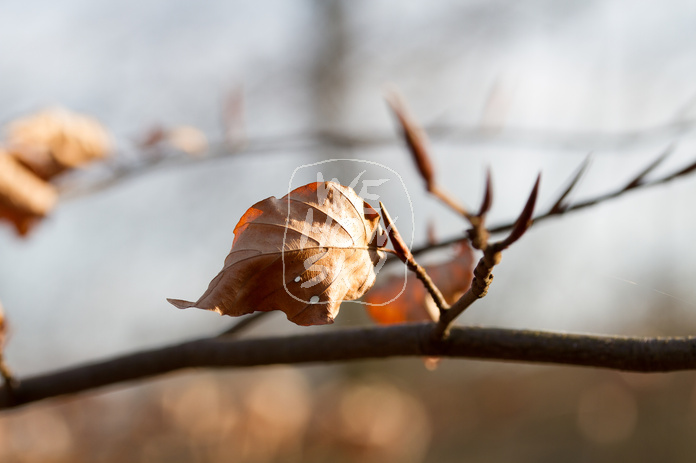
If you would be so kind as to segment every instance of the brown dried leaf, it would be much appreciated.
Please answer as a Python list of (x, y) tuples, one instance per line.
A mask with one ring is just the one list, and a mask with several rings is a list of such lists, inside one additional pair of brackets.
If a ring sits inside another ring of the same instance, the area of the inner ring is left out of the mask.
[[(421, 282), (411, 276), (407, 281), (404, 289), (404, 277), (393, 277), (371, 291), (362, 299), (367, 305), (368, 315), (379, 324), (393, 324), (423, 321), (437, 321), (439, 314), (438, 308)], [(475, 261), (473, 252), (467, 241), (458, 244), (457, 252), (454, 258), (444, 263), (424, 267), (429, 276), (441, 291), (448, 304), (454, 303), (471, 286)], [(375, 304), (382, 304), (393, 299), (388, 305), (381, 306)], [(403, 287), (405, 292), (399, 295)]]
[(37, 177), (7, 153), (0, 151), (0, 220), (6, 220), (13, 223), (18, 233), (23, 236), (28, 233), (31, 227), (49, 212), (54, 206), (57, 200), (57, 192), (53, 186)]
[(46, 110), (11, 123), (8, 128), (7, 139), (10, 153), (38, 176), (47, 180), (64, 171), (81, 166), (91, 161), (105, 157), (111, 149), (111, 141), (109, 135), (99, 122), (89, 117), (58, 108)]
[(196, 128), (191, 126), (180, 126), (170, 129), (166, 135), (169, 144), (175, 148), (188, 154), (196, 156), (204, 154), (208, 149), (208, 142), (207, 138), (203, 132)]
[(235, 238), (222, 270), (211, 282), (207, 290), (197, 302), (167, 299), (178, 308), (196, 307), (226, 315), (237, 316), (259, 311), (282, 310), (289, 320), (299, 325), (331, 324), (343, 300), (357, 299), (373, 286), (376, 276), (373, 267), (385, 256), (376, 243), (384, 243), (379, 224), (380, 215), (350, 188), (333, 182), (316, 182), (297, 188), (281, 199), (271, 197), (256, 204), (246, 211), (234, 230)]

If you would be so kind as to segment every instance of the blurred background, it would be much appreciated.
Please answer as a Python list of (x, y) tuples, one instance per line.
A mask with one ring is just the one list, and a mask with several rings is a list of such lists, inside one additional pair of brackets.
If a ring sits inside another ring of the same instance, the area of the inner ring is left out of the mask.
[[(59, 201), (48, 217), (21, 238), (8, 223), (0, 222), (0, 297), (12, 330), (5, 357), (19, 377), (136, 350), (214, 334), (235, 322), (201, 310), (177, 311), (164, 298), (196, 299), (219, 270), (232, 242), (234, 226), (247, 208), (264, 197), (284, 195), (296, 167), (334, 157), (370, 160), (394, 168), (405, 181), (413, 208), (415, 245), (425, 244), (429, 223), (440, 240), (460, 235), (467, 224), (426, 193), (383, 100), (385, 88), (399, 88), (429, 135), (440, 184), (472, 209), (480, 201), (486, 168), (492, 168), (495, 194), (491, 223), (510, 221), (519, 213), (539, 170), (543, 175), (538, 211), (549, 209), (577, 167), (592, 152), (592, 163), (571, 202), (622, 187), (672, 143), (675, 152), (649, 176), (654, 179), (691, 163), (695, 158), (696, 75), (696, 3), (689, 1), (416, 1), (185, 1), (115, 2), (7, 0), (0, 7), (0, 122), (4, 126), (47, 107), (60, 106), (94, 117), (107, 129), (115, 148), (109, 158), (55, 179)], [(149, 382), (34, 405), (0, 415), (0, 460), (11, 462), (178, 462), (392, 461), (396, 462), (589, 461), (692, 461), (696, 445), (696, 385), (692, 373), (638, 375), (587, 369), (444, 359), (432, 372), (417, 358), (339, 364), (178, 373)], [(458, 323), (562, 331), (642, 335), (682, 335), (696, 332), (694, 178), (686, 177), (538, 224), (506, 253), (489, 295), (466, 312)], [(303, 328), (290, 324), (280, 312), (269, 316), (244, 336), (282, 335), (373, 323), (358, 304), (345, 303), (335, 326)], [(382, 198), (396, 217), (409, 215), (403, 197)], [(423, 256), (424, 264), (447, 260), (447, 251)], [(348, 184), (355, 172), (328, 172)], [(162, 134), (179, 134), (161, 146)]]

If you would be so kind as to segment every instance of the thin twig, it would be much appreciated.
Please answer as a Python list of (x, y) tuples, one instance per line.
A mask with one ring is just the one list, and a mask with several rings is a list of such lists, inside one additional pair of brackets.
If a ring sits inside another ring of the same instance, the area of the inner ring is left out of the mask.
[(395, 223), (392, 219), (383, 203), (380, 201), (381, 214), (386, 228), (387, 234), (392, 244), (396, 256), (407, 265), (408, 269), (415, 273), (417, 277), (423, 284), (431, 296), (439, 310), (440, 314), (449, 308), (449, 306), (441, 292), (429, 276), (424, 268), (417, 263), (397, 229)]
[(564, 202), (566, 198), (575, 187), (588, 168), (591, 160), (591, 155), (590, 153), (576, 171), (567, 186), (554, 203), (548, 213), (551, 214), (558, 214), (563, 213), (567, 209), (568, 205)]
[[(76, 184), (72, 182), (61, 188), (61, 200), (72, 199), (95, 193), (162, 168), (179, 168), (194, 163), (206, 163), (234, 157), (241, 157), (265, 153), (324, 149), (328, 146), (338, 148), (363, 149), (394, 145), (394, 136), (388, 133), (355, 133), (332, 130), (310, 130), (303, 132), (248, 138), (243, 146), (231, 149), (225, 140), (211, 142), (209, 155), (194, 159), (186, 155), (158, 159), (151, 162), (137, 162), (119, 166), (106, 178)], [(673, 138), (692, 131), (696, 125), (696, 120), (681, 120), (644, 129), (621, 132), (562, 132), (545, 129), (516, 128), (507, 126), (501, 131), (488, 131), (478, 126), (444, 125), (440, 124), (424, 126), (431, 139), (445, 140), (449, 143), (466, 143), (493, 140), (514, 145), (545, 146), (554, 146), (560, 149), (578, 149), (591, 145), (597, 149), (638, 146), (655, 139)]]
[[(536, 216), (533, 220), (535, 224), (572, 212), (584, 209), (616, 198), (630, 192), (645, 188), (655, 187), (686, 176), (696, 171), (696, 162), (694, 162), (670, 174), (648, 181), (642, 181), (636, 186), (629, 189), (622, 187), (616, 190), (601, 194), (572, 204), (558, 211), (554, 211), (553, 207), (547, 212)], [(461, 235), (441, 240), (434, 244), (430, 243), (425, 245), (412, 248), (411, 252), (415, 256), (434, 250), (450, 246), (467, 239), (467, 235)], [(488, 227), (488, 231), (492, 234), (498, 234), (508, 232), (514, 227), (515, 222), (511, 221), (495, 225)]]
[(452, 210), (466, 219), (470, 219), (471, 215), (465, 207), (459, 203), (459, 202), (456, 198), (436, 184), (433, 184), (429, 190), (429, 192)]
[(634, 178), (631, 182), (629, 182), (624, 188), (624, 192), (640, 186), (644, 182), (644, 178), (651, 172), (659, 166), (668, 156), (674, 152), (676, 145), (673, 143), (668, 146), (659, 156), (638, 174)]
[(0, 409), (7, 409), (53, 397), (93, 390), (106, 386), (147, 378), (182, 369), (195, 368), (223, 368), (278, 364), (292, 364), (412, 356), (430, 356), (560, 364), (643, 372), (661, 372), (696, 369), (696, 337), (654, 338), (586, 335), (476, 327), (453, 327), (447, 340), (436, 342), (430, 336), (434, 323), (348, 329), (284, 337), (227, 341), (208, 338), (155, 349), (142, 351), (23, 379), (12, 396), (5, 387), (0, 388)]
[(466, 232), (473, 248), (478, 250), (485, 251), (490, 237), (490, 233), (486, 228), (486, 216), (492, 205), (492, 182), (490, 170), (487, 170), (485, 189), (480, 208), (478, 214), (466, 217), (472, 227)]
[(228, 329), (224, 331), (217, 335), (217, 338), (222, 338), (229, 339), (240, 334), (240, 333), (249, 328), (260, 321), (261, 318), (270, 313), (271, 312), (255, 312), (241, 319)]

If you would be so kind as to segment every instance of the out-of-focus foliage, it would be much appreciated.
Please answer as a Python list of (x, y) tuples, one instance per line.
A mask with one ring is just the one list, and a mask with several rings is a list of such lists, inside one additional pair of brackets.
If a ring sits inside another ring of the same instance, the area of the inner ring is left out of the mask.
[(174, 147), (188, 154), (195, 155), (200, 155), (204, 153), (208, 150), (208, 145), (207, 138), (204, 133), (195, 127), (187, 126), (179, 126), (170, 130), (167, 137), (170, 144)]
[(10, 221), (20, 235), (25, 236), (35, 224), (52, 210), (57, 201), (57, 193), (55, 188), (49, 181), (57, 175), (74, 168), (81, 167), (90, 162), (106, 157), (112, 148), (109, 134), (95, 119), (63, 109), (56, 108), (43, 111), (12, 122), (7, 129), (5, 144), (5, 150), (0, 149), (0, 220)]
[(136, 394), (128, 393), (111, 397), (85, 398), (56, 407), (37, 407), (0, 417), (0, 460), (30, 462), (101, 461), (105, 463), (126, 461), (175, 462), (277, 462), (346, 461), (377, 462), (417, 462), (422, 460), (431, 438), (431, 422), (424, 405), (412, 392), (382, 379), (369, 379), (345, 382), (339, 381), (313, 386), (296, 369), (284, 367), (250, 374), (207, 374), (139, 387)]
[(436, 373), (426, 373), (418, 361), (385, 370), (383, 363), (372, 365), (379, 377), (365, 371), (360, 376), (311, 381), (296, 368), (283, 367), (257, 371), (195, 374), (156, 382), (120, 392), (65, 401), (57, 405), (36, 405), (0, 416), (0, 461), (30, 463), (119, 462), (325, 462), (488, 462), (493, 461), (540, 462), (574, 461), (690, 462), (696, 447), (696, 385), (692, 374), (645, 375), (596, 370), (505, 366), (495, 369), (469, 361), (462, 370), (446, 359)]
[(193, 156), (199, 156), (205, 154), (209, 149), (209, 144), (206, 136), (200, 129), (190, 126), (178, 126), (171, 128), (165, 128), (157, 126), (150, 129), (139, 143), (139, 147), (145, 150), (151, 150), (161, 148), (163, 144)]
[(67, 170), (80, 167), (92, 161), (104, 158), (111, 150), (112, 143), (109, 135), (99, 122), (87, 116), (77, 114), (61, 108), (45, 110), (33, 115), (15, 121), (9, 125), (7, 132), (7, 144), (9, 152), (18, 160), (38, 176), (47, 180)]
[(35, 224), (53, 208), (57, 200), (57, 193), (53, 186), (35, 175), (15, 158), (0, 149), (0, 220), (10, 221), (20, 235), (26, 235)]

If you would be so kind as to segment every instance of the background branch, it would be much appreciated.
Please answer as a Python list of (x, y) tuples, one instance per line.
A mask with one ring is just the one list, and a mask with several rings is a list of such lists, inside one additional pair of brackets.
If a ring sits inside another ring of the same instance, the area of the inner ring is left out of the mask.
[(431, 336), (435, 324), (427, 323), (337, 330), (293, 336), (230, 341), (208, 338), (156, 349), (138, 352), (106, 360), (23, 379), (11, 394), (6, 387), (0, 388), (0, 408), (6, 409), (52, 397), (92, 390), (101, 387), (154, 376), (186, 368), (219, 368), (340, 361), (401, 356), (432, 356), (575, 365), (641, 372), (661, 372), (696, 369), (696, 337), (654, 338), (586, 335), (479, 327), (453, 327), (447, 340), (436, 341)]
[[(292, 151), (331, 148), (364, 149), (394, 146), (398, 136), (387, 132), (365, 132), (361, 133), (333, 130), (310, 130), (291, 134), (246, 138), (243, 146), (231, 146), (224, 140), (211, 143), (209, 155), (193, 158), (188, 155), (169, 156), (138, 160), (127, 164), (115, 165), (106, 177), (79, 185), (67, 184), (61, 189), (62, 199), (80, 197), (105, 189), (127, 180), (138, 177), (163, 167), (179, 167), (191, 163), (210, 162), (231, 157), (281, 151)], [(696, 120), (685, 119), (642, 129), (618, 132), (566, 131), (508, 127), (501, 131), (489, 131), (486, 127), (439, 124), (432, 124), (424, 126), (429, 138), (449, 143), (477, 143), (485, 141), (493, 141), (519, 146), (547, 147), (563, 149), (613, 149), (637, 146), (650, 142), (675, 139), (692, 131), (696, 125)]]

